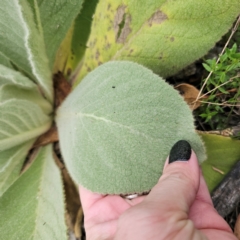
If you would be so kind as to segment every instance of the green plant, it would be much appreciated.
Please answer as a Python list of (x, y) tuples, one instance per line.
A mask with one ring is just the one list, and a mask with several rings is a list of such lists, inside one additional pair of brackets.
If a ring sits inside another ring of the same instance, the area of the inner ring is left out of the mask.
[(235, 43), (231, 48), (227, 48), (223, 55), (220, 56), (218, 61), (215, 59), (207, 59), (203, 65), (206, 70), (211, 73), (210, 77), (206, 81), (205, 89), (206, 93), (201, 98), (205, 97), (205, 99), (201, 101), (203, 104), (199, 111), (199, 112), (203, 112), (200, 115), (204, 121), (210, 125), (212, 129), (223, 129), (229, 126), (230, 115), (234, 110), (234, 108), (239, 107), (240, 87), (240, 77), (239, 73), (240, 65), (240, 54), (237, 50), (237, 46)]
[[(88, 71), (95, 69), (98, 65), (113, 59), (135, 61), (164, 76), (175, 73), (183, 67), (205, 54), (229, 28), (239, 13), (240, 4), (238, 0), (220, 0), (211, 1), (203, 0), (198, 2), (175, 0), (158, 2), (154, 1), (109, 1), (101, 0), (85, 1), (82, 7), (83, 1), (15, 0), (11, 1), (3, 0), (1, 4), (0, 17), (0, 168), (0, 212), (1, 218), (0, 230), (2, 239), (12, 239), (18, 237), (22, 239), (66, 239), (66, 229), (64, 221), (64, 194), (59, 170), (53, 161), (56, 157), (51, 144), (37, 148), (33, 145), (36, 139), (50, 129), (55, 120), (54, 95), (52, 76), (57, 71), (63, 71), (66, 77), (72, 71), (71, 80), (82, 79)], [(138, 90), (146, 94), (150, 86), (144, 90), (139, 86)], [(83, 22), (85, 18), (89, 18), (88, 25), (83, 26)], [(149, 109), (152, 103), (144, 99), (142, 104), (149, 104)], [(25, 164), (34, 161), (26, 171)], [(167, 125), (165, 130), (170, 131), (172, 126)], [(60, 132), (64, 130), (66, 126), (61, 126)], [(121, 131), (117, 135), (121, 139)], [(93, 90), (97, 91), (92, 84)], [(190, 132), (194, 135), (191, 128)]]
[(225, 32), (233, 22), (232, 17), (239, 14), (238, 6), (240, 2), (231, 0), (211, 1), (202, 1), (197, 3), (191, 0), (179, 1), (154, 0), (137, 2), (116, 0), (114, 3), (110, 0), (99, 1), (94, 16), (90, 35), (87, 46), (86, 52), (81, 64), (81, 70), (77, 78), (78, 83), (87, 73), (103, 63), (112, 60), (124, 60), (133, 61), (150, 68), (154, 72), (165, 78), (176, 73), (183, 68), (205, 54), (207, 49), (212, 48), (219, 37), (219, 32)]

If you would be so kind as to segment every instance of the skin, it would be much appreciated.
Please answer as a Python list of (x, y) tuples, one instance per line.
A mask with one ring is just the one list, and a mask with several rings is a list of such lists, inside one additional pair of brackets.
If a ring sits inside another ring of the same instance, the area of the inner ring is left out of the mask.
[(147, 196), (142, 196), (132, 200), (128, 200), (116, 195), (100, 195), (89, 191), (80, 186), (80, 194), (85, 220), (85, 227), (87, 240), (130, 240), (134, 239), (143, 240), (149, 239), (154, 240), (203, 240), (207, 239), (212, 240), (237, 240), (227, 223), (224, 220), (216, 211), (213, 206), (206, 184), (201, 173), (195, 153), (192, 151), (191, 158), (187, 161), (178, 161), (168, 164), (168, 158), (165, 164), (163, 174), (156, 185)]

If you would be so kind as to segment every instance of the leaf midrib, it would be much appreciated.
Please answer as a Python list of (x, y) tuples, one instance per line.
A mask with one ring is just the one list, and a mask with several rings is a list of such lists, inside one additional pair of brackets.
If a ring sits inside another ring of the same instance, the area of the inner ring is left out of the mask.
[(32, 139), (39, 136), (41, 134), (48, 130), (50, 127), (52, 122), (50, 121), (49, 121), (44, 124), (38, 127), (26, 132), (21, 133), (17, 135), (15, 135), (9, 138), (5, 138), (4, 140), (0, 140), (0, 151), (3, 151), (13, 147), (20, 144), (24, 142)]
[(142, 136), (148, 140), (155, 141), (160, 141), (160, 139), (156, 138), (154, 138), (140, 131), (135, 129), (130, 126), (125, 125), (111, 120), (107, 119), (103, 117), (99, 117), (93, 114), (82, 113), (78, 113), (77, 116), (79, 116), (81, 118), (83, 117), (92, 118), (96, 120), (106, 122), (104, 123), (111, 124), (117, 126), (121, 128), (127, 129), (129, 131), (133, 134), (137, 135), (141, 135)]

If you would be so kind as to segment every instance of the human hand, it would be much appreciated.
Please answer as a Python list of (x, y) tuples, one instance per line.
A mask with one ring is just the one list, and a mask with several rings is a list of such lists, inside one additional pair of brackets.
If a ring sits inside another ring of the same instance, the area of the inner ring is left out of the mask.
[(237, 240), (230, 228), (224, 220), (216, 211), (213, 206), (207, 187), (200, 170), (195, 153), (191, 149), (186, 141), (179, 141), (172, 149), (170, 155), (165, 164), (162, 176), (157, 184), (147, 196), (142, 196), (131, 200), (125, 199), (119, 196), (109, 195), (102, 195), (91, 192), (80, 186), (80, 194), (84, 212), (87, 240), (108, 240), (112, 239), (119, 240), (136, 240), (156, 239), (173, 240), (196, 240), (206, 239), (213, 240)]

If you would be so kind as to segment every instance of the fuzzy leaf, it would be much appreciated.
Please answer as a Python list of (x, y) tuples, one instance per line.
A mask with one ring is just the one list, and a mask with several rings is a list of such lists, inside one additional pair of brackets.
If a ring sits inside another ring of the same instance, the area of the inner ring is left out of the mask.
[(45, 48), (43, 36), (41, 32), (41, 24), (38, 18), (34, 17), (39, 15), (39, 10), (36, 4), (31, 5), (32, 1), (24, 0), (19, 1), (17, 0), (9, 1), (5, 0), (1, 3), (0, 14), (0, 28), (2, 32), (0, 35), (0, 53), (8, 57), (13, 64), (22, 71), (26, 72), (31, 78), (31, 79), (39, 84), (49, 101), (53, 102), (53, 91), (52, 87), (51, 74)]
[(0, 53), (0, 65), (3, 65), (9, 68), (12, 68), (12, 65), (9, 59), (1, 53), (1, 50)]
[(239, 13), (240, 4), (240, 0), (214, 0), (210, 1), (206, 0), (197, 1), (187, 0), (158, 0), (141, 1), (121, 0), (112, 1), (110, 0), (102, 0), (98, 4), (92, 25), (91, 34), (87, 45), (88, 47), (78, 81), (79, 82), (87, 73), (106, 61), (113, 60), (128, 60), (137, 62), (151, 69), (156, 73), (164, 77), (172, 75), (176, 73), (184, 67), (201, 57), (218, 41), (223, 34), (227, 32)]
[(4, 85), (5, 84), (13, 84), (19, 86), (31, 88), (33, 88), (37, 86), (28, 78), (21, 74), (21, 73), (4, 66), (0, 64), (0, 86)]
[(66, 229), (64, 217), (64, 208), (62, 183), (59, 170), (55, 164), (52, 154), (52, 149), (50, 145), (49, 146), (42, 148), (39, 152), (33, 164), (4, 194), (0, 199), (0, 230), (2, 239), (29, 239), (36, 240), (41, 239), (62, 240), (67, 239), (66, 234)]
[(207, 153), (207, 160), (202, 163), (201, 168), (202, 166), (203, 175), (210, 191), (214, 190), (224, 177), (240, 159), (240, 141), (232, 139), (228, 137), (221, 136), (212, 134), (201, 133), (202, 140), (204, 141)]
[(64, 37), (66, 36), (67, 32), (71, 25), (73, 21), (80, 12), (82, 6), (83, 0), (66, 1), (60, 0), (51, 1), (47, 0), (37, 0), (37, 2), (39, 7), (40, 15), (45, 43), (48, 57), (49, 59), (51, 69), (54, 63), (57, 51)]
[(49, 115), (52, 111), (52, 105), (45, 99), (43, 97), (37, 88), (29, 89), (30, 88), (16, 87), (16, 85), (11, 84), (7, 84), (0, 87), (0, 102), (2, 103), (11, 99), (26, 100), (30, 102), (34, 103), (40, 107), (44, 112), (45, 114)]
[(31, 147), (35, 139), (20, 145), (4, 151), (0, 152), (0, 197), (5, 192), (20, 175), (20, 172), (22, 168), (22, 166)]
[(59, 132), (61, 150), (68, 169), (70, 173), (76, 182), (95, 192), (117, 194), (149, 191), (157, 182), (162, 172), (163, 165), (173, 144), (180, 139), (188, 140), (202, 162), (205, 157), (204, 149), (201, 141), (194, 129), (193, 119), (190, 109), (175, 89), (149, 70), (135, 63), (118, 61), (104, 64), (89, 74), (82, 82), (68, 97), (58, 111), (56, 120)]
[(43, 97), (38, 88), (37, 85), (27, 78), (20, 73), (3, 66), (4, 65), (0, 65), (0, 103), (4, 103), (3, 102), (14, 98), (15, 99), (27, 100), (36, 104), (40, 107), (41, 107), (44, 112), (44, 113), (49, 114), (52, 112), (52, 105)]
[(25, 100), (17, 100), (13, 99), (0, 103), (0, 151), (6, 150), (10, 148), (21, 144), (27, 141), (37, 137), (41, 134), (47, 131), (50, 127), (52, 123), (52, 119), (43, 113), (40, 107), (35, 104)]

